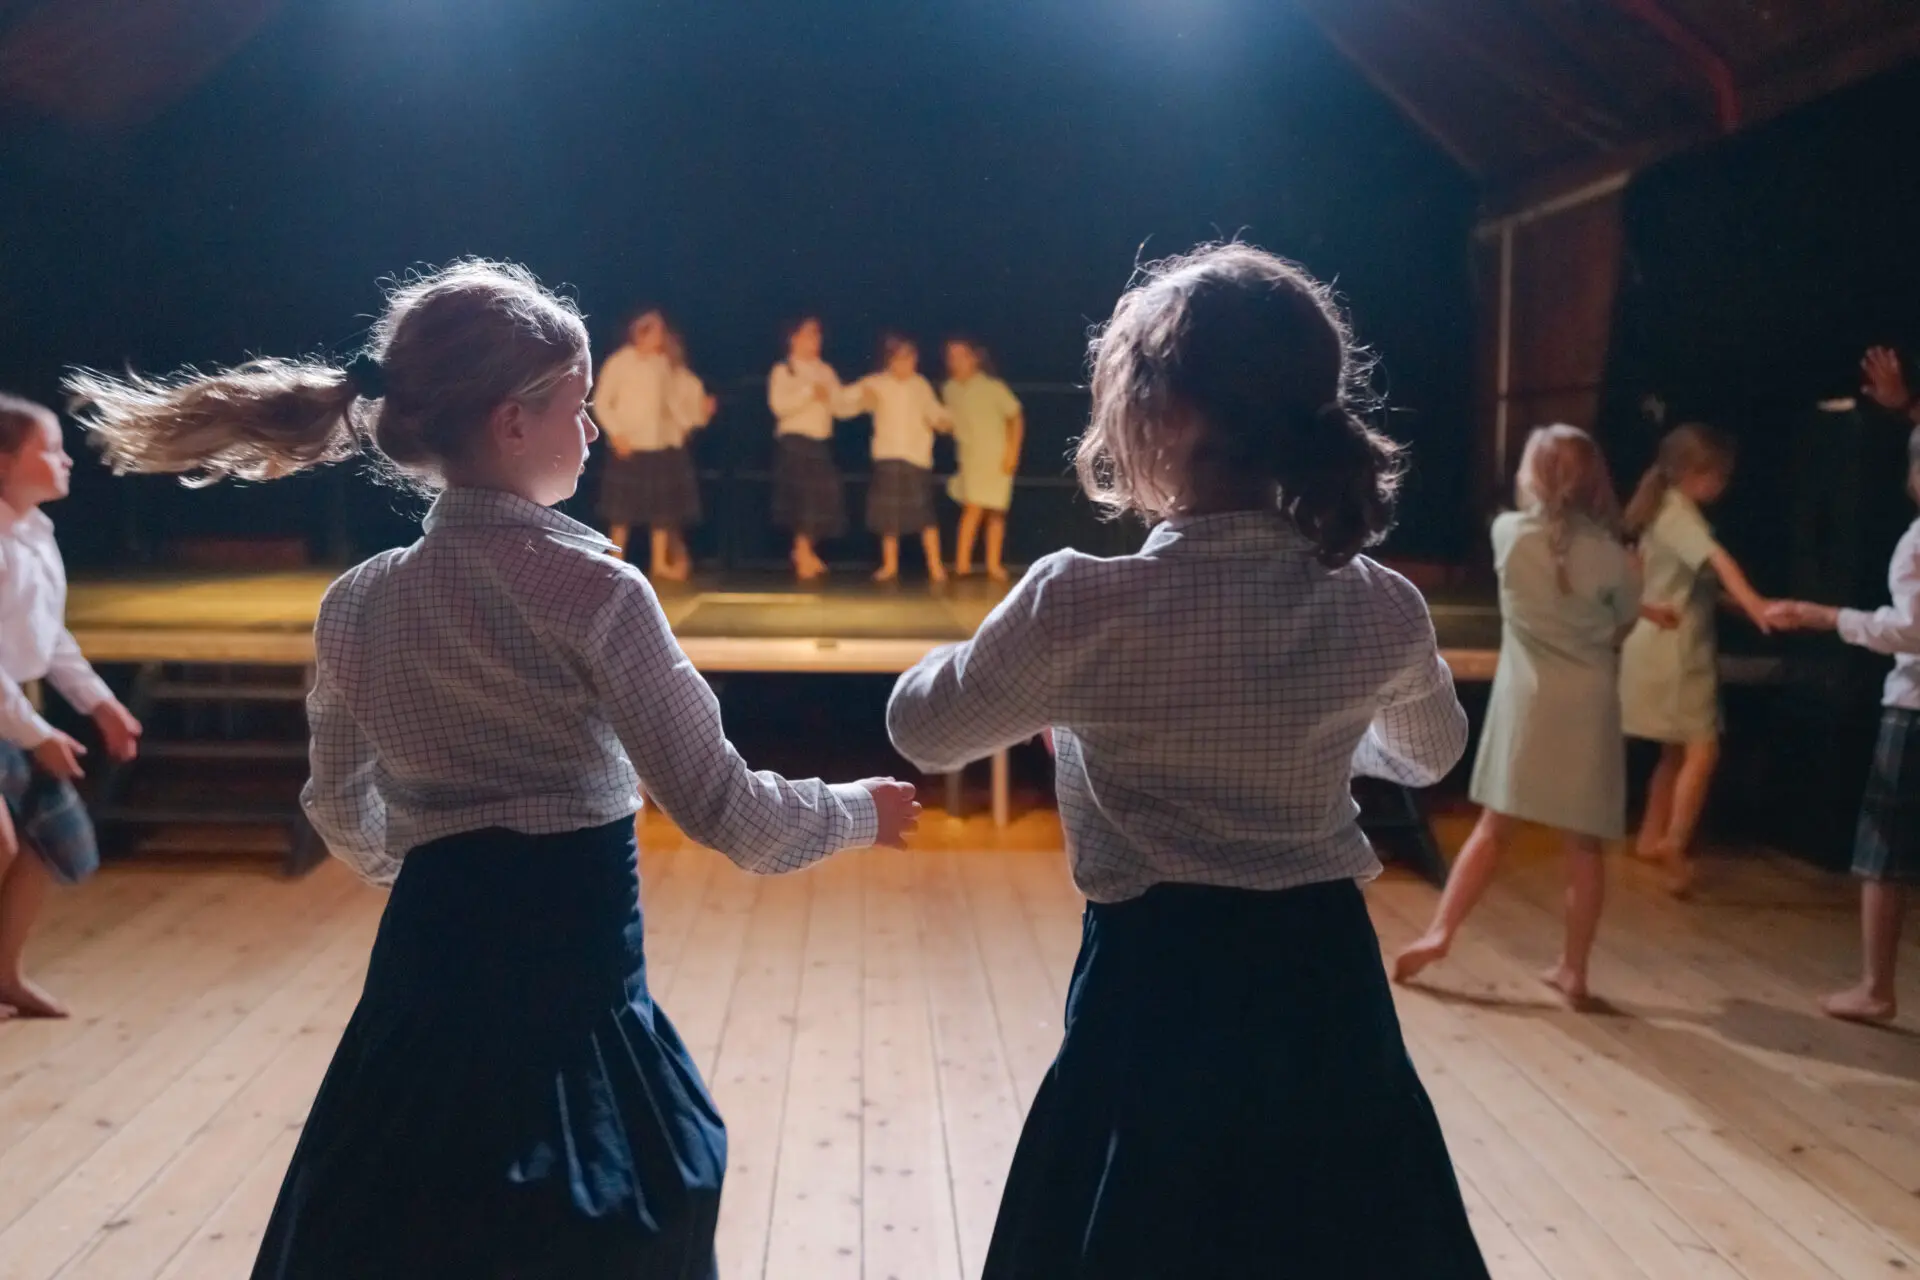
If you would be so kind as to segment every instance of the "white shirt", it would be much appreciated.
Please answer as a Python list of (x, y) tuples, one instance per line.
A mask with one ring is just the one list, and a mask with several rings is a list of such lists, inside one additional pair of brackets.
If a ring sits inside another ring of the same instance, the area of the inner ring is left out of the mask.
[(28, 751), (52, 737), (54, 729), (35, 709), (21, 686), (44, 678), (78, 711), (87, 715), (113, 696), (86, 660), (65, 623), (67, 580), (51, 520), (38, 509), (22, 512), (0, 500), (0, 739)]
[(1096, 902), (1126, 900), (1163, 881), (1269, 890), (1377, 874), (1380, 866), (1359, 827), (1349, 780), (1358, 773), (1418, 786), (1433, 784), (1459, 760), (1467, 739), (1467, 721), (1439, 652), (1425, 601), (1405, 578), (1364, 557), (1334, 571), (1318, 564), (1308, 543), (1273, 514), (1238, 513), (1162, 523), (1137, 555), (1106, 559), (1060, 551), (1037, 562), (968, 643), (938, 650), (901, 678), (889, 703), (888, 726), (897, 748), (923, 770), (945, 771), (1053, 728), (1058, 798), (1076, 885)]
[(708, 423), (704, 385), (689, 369), (674, 366), (664, 353), (643, 354), (625, 345), (607, 359), (597, 379), (592, 402), (595, 419), (608, 439), (631, 451), (653, 451), (683, 447), (690, 432)]
[[(791, 435), (818, 440), (831, 439), (834, 419), (854, 416), (860, 409), (856, 398), (840, 382), (834, 370), (823, 361), (815, 359), (794, 359), (775, 364), (769, 376), (767, 401), (776, 419), (775, 436)], [(824, 400), (816, 388), (826, 391)]]
[(1883, 686), (1883, 705), (1920, 711), (1920, 520), (1916, 520), (1901, 538), (1889, 563), (1889, 585), (1892, 604), (1870, 612), (1848, 609), (1839, 610), (1837, 629), (1841, 639), (1879, 653), (1895, 655), (1895, 663)]
[(454, 489), (440, 495), (414, 545), (379, 555), (345, 574), (329, 590), (318, 614), (316, 683), (308, 701), (312, 775), (302, 802), (332, 851), (374, 882), (390, 882), (405, 851), (441, 837), (493, 826), (535, 834), (566, 832), (618, 820), (641, 807), (641, 785), (688, 834), (754, 872), (790, 871), (876, 837), (875, 805), (866, 789), (750, 771), (724, 735), (717, 699), (678, 646), (644, 576), (614, 557), (612, 543), (563, 515), (502, 492)]
[(874, 433), (871, 454), (874, 461), (902, 461), (930, 470), (933, 464), (934, 429), (950, 427), (952, 419), (927, 380), (918, 373), (903, 379), (883, 371), (863, 378), (852, 387), (856, 397), (870, 394), (874, 403), (872, 411)]

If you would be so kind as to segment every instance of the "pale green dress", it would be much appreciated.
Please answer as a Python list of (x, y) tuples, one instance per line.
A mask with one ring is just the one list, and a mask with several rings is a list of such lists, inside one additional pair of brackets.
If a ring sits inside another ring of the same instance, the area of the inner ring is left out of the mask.
[(1004, 470), (1008, 420), (1021, 412), (1021, 404), (1004, 381), (982, 372), (966, 380), (949, 379), (943, 386), (942, 398), (952, 418), (958, 466), (947, 487), (950, 498), (959, 503), (1004, 513), (1010, 506), (1014, 478)]
[(1679, 613), (1679, 627), (1668, 631), (1642, 620), (1623, 647), (1621, 685), (1624, 730), (1628, 736), (1671, 745), (1717, 738), (1720, 729), (1715, 618), (1720, 583), (1709, 562), (1719, 549), (1711, 529), (1694, 501), (1670, 489), (1640, 543), (1645, 570), (1647, 603), (1668, 605)]
[(1639, 615), (1641, 578), (1628, 552), (1613, 534), (1584, 520), (1573, 523), (1566, 554), (1568, 590), (1561, 589), (1547, 522), (1532, 512), (1513, 512), (1497, 517), (1491, 529), (1503, 622), (1501, 651), (1470, 786), (1472, 800), (1493, 812), (1604, 840), (1620, 838), (1626, 827), (1626, 768), (1619, 688), (1619, 635)]

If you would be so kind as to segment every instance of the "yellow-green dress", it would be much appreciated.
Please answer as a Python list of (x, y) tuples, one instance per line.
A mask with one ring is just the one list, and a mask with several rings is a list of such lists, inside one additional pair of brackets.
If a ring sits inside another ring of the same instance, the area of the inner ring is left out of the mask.
[(1621, 725), (1618, 636), (1639, 615), (1641, 577), (1630, 555), (1612, 533), (1584, 520), (1572, 523), (1565, 559), (1569, 589), (1561, 589), (1547, 521), (1531, 511), (1498, 516), (1491, 529), (1503, 621), (1500, 657), (1470, 786), (1472, 800), (1494, 812), (1601, 839), (1617, 839), (1624, 833), (1626, 813), (1625, 745)]
[(948, 485), (948, 494), (956, 503), (1001, 512), (1009, 509), (1014, 478), (1004, 470), (1008, 420), (1021, 412), (1021, 404), (1004, 381), (983, 372), (965, 380), (949, 379), (943, 386), (942, 398), (952, 418), (958, 468)]
[(1628, 638), (1622, 652), (1621, 692), (1625, 733), (1631, 737), (1676, 745), (1716, 738), (1720, 730), (1715, 612), (1721, 588), (1709, 561), (1719, 549), (1711, 528), (1693, 500), (1669, 489), (1659, 511), (1641, 539), (1648, 603), (1668, 605), (1679, 613), (1679, 627), (1668, 631), (1642, 620)]

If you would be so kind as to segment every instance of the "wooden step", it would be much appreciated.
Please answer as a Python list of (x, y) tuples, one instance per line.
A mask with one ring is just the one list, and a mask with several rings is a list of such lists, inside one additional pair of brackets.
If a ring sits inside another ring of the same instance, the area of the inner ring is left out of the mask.
[(210, 741), (159, 741), (143, 740), (140, 747), (140, 758), (150, 760), (224, 761), (268, 760), (275, 761), (306, 760), (309, 755), (307, 742), (262, 741), (242, 742)]
[(228, 683), (176, 680), (153, 681), (143, 692), (153, 701), (242, 702), (304, 702), (308, 691), (304, 685), (262, 682), (236, 682)]

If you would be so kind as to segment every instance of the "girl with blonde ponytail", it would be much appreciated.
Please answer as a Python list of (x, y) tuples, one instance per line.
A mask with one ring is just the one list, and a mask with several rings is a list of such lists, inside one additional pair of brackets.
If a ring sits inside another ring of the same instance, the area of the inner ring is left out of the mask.
[(1718, 659), (1713, 616), (1722, 592), (1764, 633), (1769, 603), (1758, 595), (1736, 561), (1717, 542), (1700, 509), (1720, 499), (1731, 478), (1735, 453), (1730, 438), (1705, 424), (1685, 424), (1668, 434), (1627, 506), (1624, 520), (1628, 536), (1636, 539), (1645, 565), (1647, 599), (1676, 611), (1680, 625), (1666, 630), (1643, 621), (1627, 638), (1622, 655), (1623, 726), (1628, 736), (1661, 743), (1662, 754), (1651, 781), (1635, 852), (1641, 857), (1664, 865), (1670, 890), (1684, 894), (1694, 877), (1689, 848), (1718, 759)]
[(69, 387), (89, 403), (86, 421), (117, 470), (262, 480), (361, 454), (437, 495), (420, 540), (349, 570), (328, 592), (318, 615), (306, 811), (332, 851), (370, 881), (392, 885), (362, 995), (306, 1122), (253, 1272), (283, 1280), (451, 1276), (707, 1280), (714, 1272), (713, 1240), (725, 1157), (725, 1132), (695, 1065), (646, 986), (634, 835), (642, 785), (692, 837), (757, 872), (791, 871), (848, 846), (901, 843), (916, 821), (912, 787), (884, 779), (834, 786), (750, 771), (725, 738), (714, 695), (678, 648), (646, 580), (598, 533), (550, 509), (573, 493), (596, 430), (586, 412), (590, 380), (586, 331), (573, 307), (513, 265), (465, 260), (396, 288), (364, 354), (347, 367), (273, 359), (166, 379), (74, 374)]
[(1588, 964), (1604, 897), (1603, 844), (1626, 830), (1626, 772), (1619, 689), (1619, 649), (1629, 627), (1643, 617), (1670, 628), (1676, 620), (1669, 611), (1643, 606), (1640, 565), (1621, 543), (1618, 505), (1604, 457), (1590, 435), (1572, 426), (1550, 425), (1533, 431), (1522, 455), (1516, 485), (1517, 510), (1498, 516), (1491, 529), (1503, 621), (1502, 645), (1469, 793), (1483, 812), (1452, 868), (1429, 929), (1395, 959), (1394, 978), (1404, 982), (1447, 954), (1455, 935), (1490, 883), (1520, 820), (1540, 823), (1560, 832), (1567, 863), (1566, 924), (1562, 958), (1542, 977), (1576, 1008), (1588, 998)]

